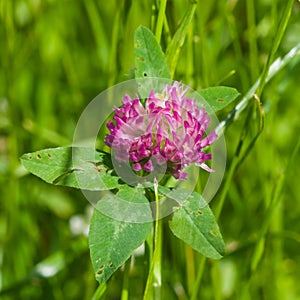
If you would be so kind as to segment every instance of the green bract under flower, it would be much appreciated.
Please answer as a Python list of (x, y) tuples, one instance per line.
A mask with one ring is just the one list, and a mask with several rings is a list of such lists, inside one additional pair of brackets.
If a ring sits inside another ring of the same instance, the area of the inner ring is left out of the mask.
[(214, 131), (208, 135), (204, 134), (209, 125), (210, 119), (204, 108), (199, 108), (193, 99), (185, 96), (188, 89), (183, 87), (178, 81), (171, 85), (166, 85), (161, 95), (152, 90), (143, 105), (138, 97), (132, 99), (128, 95), (123, 98), (121, 108), (115, 108), (113, 120), (108, 122), (107, 126), (110, 132), (105, 138), (105, 143), (112, 148), (113, 148), (116, 160), (120, 162), (130, 162), (134, 170), (138, 172), (143, 170), (150, 174), (154, 169), (154, 164), (161, 165), (166, 165), (166, 172), (172, 175), (177, 179), (183, 180), (187, 177), (187, 173), (182, 171), (189, 164), (193, 163), (208, 171), (213, 172), (204, 162), (211, 159), (211, 154), (206, 153), (203, 149), (211, 144), (216, 140), (217, 136)]

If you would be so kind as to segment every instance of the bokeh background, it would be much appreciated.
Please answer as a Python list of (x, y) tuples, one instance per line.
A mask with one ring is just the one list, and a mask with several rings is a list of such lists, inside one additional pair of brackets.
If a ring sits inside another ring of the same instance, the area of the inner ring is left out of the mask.
[[(84, 107), (100, 92), (116, 83), (133, 78), (134, 72), (133, 40), (134, 30), (141, 24), (153, 29), (157, 15), (158, 0), (0, 0), (0, 262), (0, 299), (98, 299), (94, 294), (97, 287), (89, 257), (87, 238), (88, 225), (92, 209), (79, 190), (48, 185), (25, 171), (20, 164), (19, 157), (24, 153), (46, 148), (71, 144), (76, 123)], [(219, 223), (227, 246), (227, 255), (219, 262), (207, 261), (204, 267), (199, 299), (300, 299), (300, 229), (299, 140), (300, 90), (299, 85), (300, 67), (299, 58), (294, 58), (291, 63), (276, 75), (264, 90), (261, 99), (266, 116), (264, 130), (243, 161), (235, 171), (228, 190)], [(244, 95), (261, 74), (274, 41), (278, 24), (286, 3), (279, 0), (213, 0), (199, 2), (181, 53), (174, 78), (197, 89), (218, 85), (228, 85), (236, 88)], [(197, 276), (201, 257), (176, 239), (166, 235), (163, 255), (164, 259), (163, 287), (164, 299), (189, 299), (190, 285)], [(225, 132), (228, 151), (228, 168), (233, 160), (242, 132), (247, 132), (244, 143), (250, 145), (258, 130), (258, 114), (249, 114), (250, 107)], [(161, 44), (164, 51), (191, 2), (187, 0), (168, 0), (166, 18)], [(287, 29), (275, 57), (284, 55), (300, 41), (300, 3), (295, 1)], [(130, 299), (141, 299), (145, 277), (144, 258), (137, 254), (131, 276)], [(122, 269), (109, 280), (102, 299), (119, 299), (122, 282)], [(218, 115), (221, 121), (239, 100)], [(210, 204), (217, 205), (222, 189)], [(190, 256), (194, 257), (192, 266), (187, 261)]]

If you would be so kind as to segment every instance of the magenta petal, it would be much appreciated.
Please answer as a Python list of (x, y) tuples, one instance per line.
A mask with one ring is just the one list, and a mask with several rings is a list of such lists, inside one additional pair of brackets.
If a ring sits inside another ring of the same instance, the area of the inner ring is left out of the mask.
[(175, 162), (181, 162), (182, 156), (180, 152), (178, 150), (170, 159), (170, 161)]
[(153, 165), (151, 160), (150, 160), (144, 164), (144, 170), (148, 172), (152, 172), (154, 169)]
[(209, 172), (214, 172), (216, 171), (212, 169), (207, 166), (207, 165), (203, 163), (199, 165), (201, 166), (200, 167), (205, 170)]
[(130, 152), (130, 158), (133, 162), (137, 162), (140, 160), (140, 156), (139, 158), (136, 152)]
[(177, 172), (173, 174), (174, 178), (181, 180), (185, 180), (187, 178), (188, 174), (189, 173), (183, 172)]
[(111, 121), (109, 121), (106, 126), (111, 132), (115, 127), (115, 124)]
[(134, 164), (133, 165), (133, 169), (138, 172), (142, 170), (142, 167), (140, 163), (136, 163)]

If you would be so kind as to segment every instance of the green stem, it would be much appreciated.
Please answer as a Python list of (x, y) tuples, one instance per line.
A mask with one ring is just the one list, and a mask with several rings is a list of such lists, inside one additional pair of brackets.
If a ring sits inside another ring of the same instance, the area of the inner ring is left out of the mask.
[(251, 262), (251, 270), (253, 273), (256, 269), (262, 257), (264, 249), (264, 244), (265, 238), (273, 217), (274, 219), (274, 213), (280, 204), (281, 196), (282, 191), (286, 180), (287, 180), (287, 175), (293, 164), (296, 156), (299, 152), (300, 144), (300, 138), (299, 138), (289, 159), (286, 166), (284, 171), (279, 174), (277, 181), (271, 194), (270, 195), (269, 205), (266, 211), (263, 224), (261, 226), (260, 234), (257, 242)]
[[(242, 111), (247, 107), (251, 100), (260, 83), (261, 79), (258, 79), (248, 92), (240, 102), (231, 112), (228, 116), (226, 120), (222, 121), (219, 125), (216, 130), (217, 134), (220, 135), (229, 123), (239, 116)], [(237, 148), (236, 153), (232, 161), (226, 178), (218, 204), (214, 212), (217, 220), (220, 215), (228, 192), (231, 184), (233, 176), (238, 165), (240, 161), (240, 150), (242, 145), (239, 144)], [(279, 58), (272, 64), (268, 71), (267, 81), (269, 80), (284, 67), (289, 63), (296, 57), (300, 55), (300, 43), (292, 49), (283, 59)], [(206, 258), (202, 256), (192, 295), (191, 296), (191, 300), (196, 300), (200, 288), (200, 284), (202, 279)], [(241, 135), (241, 143), (243, 142), (243, 138)]]
[[(229, 33), (230, 34), (233, 45), (234, 54), (236, 58), (236, 62), (239, 63), (242, 67), (242, 62), (244, 61), (243, 52), (239, 39), (238, 26), (235, 18), (233, 13), (234, 7), (234, 5), (225, 5), (223, 10), (226, 10), (227, 21)], [(248, 77), (245, 68), (240, 68), (239, 71), (239, 75), (241, 79), (241, 90), (245, 90), (245, 89), (248, 84)]]
[(187, 281), (188, 293), (190, 296), (192, 292), (195, 284), (195, 259), (193, 249), (187, 244), (185, 244), (185, 248), (186, 266), (186, 271)]
[(276, 31), (275, 35), (275, 39), (273, 43), (271, 44), (273, 45), (269, 55), (262, 74), (260, 83), (256, 92), (257, 96), (260, 97), (265, 85), (267, 81), (268, 74), (271, 64), (271, 63), (274, 59), (276, 53), (281, 42), (286, 28), (291, 14), (292, 7), (294, 3), (294, 0), (289, 0), (285, 7), (285, 9), (283, 13), (283, 15), (278, 25), (277, 31)]
[(256, 270), (258, 265), (262, 258), (264, 252), (265, 244), (265, 239), (271, 220), (274, 211), (278, 205), (281, 198), (280, 197), (284, 181), (284, 173), (283, 173), (281, 174), (280, 174), (278, 179), (274, 188), (274, 190), (270, 196), (271, 198), (271, 202), (265, 214), (263, 223), (261, 226), (261, 228), (258, 240), (255, 247), (253, 255), (251, 261), (251, 273), (253, 274)]
[[(250, 101), (257, 90), (262, 80), (261, 76), (250, 89), (247, 93), (235, 107), (228, 115), (226, 119), (221, 122), (216, 129), (217, 136), (220, 136), (228, 125), (234, 120), (237, 119), (242, 112), (248, 105), (252, 101)], [(295, 47), (290, 50), (283, 58), (277, 58), (273, 63), (268, 70), (268, 75), (266, 79), (266, 83), (294, 59), (300, 55), (300, 42)]]
[(202, 278), (204, 270), (205, 262), (206, 262), (206, 258), (205, 256), (201, 256), (201, 259), (199, 264), (198, 273), (196, 278), (195, 283), (191, 296), (190, 300), (195, 300), (199, 299), (198, 296), (198, 291), (199, 291)]
[(167, 0), (161, 0), (160, 3), (157, 22), (156, 25), (156, 27), (155, 36), (158, 42), (159, 43), (160, 43), (162, 32), (163, 25), (164, 23)]
[(225, 181), (220, 198), (220, 199), (216, 208), (214, 211), (216, 219), (217, 221), (222, 211), (223, 206), (231, 185), (233, 177), (239, 165), (245, 158), (261, 133), (263, 129), (264, 123), (264, 112), (261, 107), (259, 99), (255, 99), (258, 106), (259, 120), (258, 130), (257, 133), (243, 153), (242, 152), (248, 131), (248, 124), (250, 123), (250, 119), (252, 115), (252, 109), (250, 109), (246, 117), (245, 121), (244, 126), (241, 132), (239, 141), (235, 151), (235, 153), (230, 165), (228, 173), (226, 177)]
[[(230, 166), (229, 172), (226, 178), (226, 179), (218, 205), (215, 211), (215, 215), (217, 221), (219, 217), (223, 207), (227, 193), (229, 190), (232, 179), (239, 160), (239, 156), (235, 156)], [(196, 279), (195, 283), (191, 297), (191, 300), (196, 300), (198, 295), (198, 291), (200, 290), (200, 286), (203, 274), (206, 261), (206, 257), (202, 256), (200, 262)]]
[(91, 28), (97, 47), (98, 59), (101, 65), (106, 71), (109, 63), (109, 42), (105, 33), (103, 21), (98, 13), (97, 5), (96, 5), (95, 1), (91, 1), (87, 0), (88, 1), (84, 1), (85, 8), (87, 13), (89, 22), (90, 22)]
[(129, 287), (129, 276), (131, 260), (130, 258), (125, 264), (124, 272), (123, 283), (121, 296), (121, 300), (128, 300), (129, 292), (128, 293)]
[(190, 23), (191, 24), (197, 5), (197, 3), (191, 5), (188, 9), (179, 26), (171, 41), (168, 45), (166, 52), (166, 58), (170, 69), (171, 77), (172, 78), (173, 78), (177, 64), (180, 52), (185, 40)]
[(105, 292), (107, 288), (107, 287), (106, 283), (101, 283), (103, 284), (100, 284), (92, 297), (91, 300), (97, 300), (101, 299)]
[(255, 13), (254, 0), (248, 0), (246, 1), (247, 7), (247, 14), (248, 32), (249, 53), (250, 65), (251, 81), (257, 78), (258, 72), (257, 68), (258, 68), (259, 63), (258, 65), (257, 57), (258, 59), (257, 42), (256, 26), (255, 19)]
[(156, 2), (155, 0), (151, 1), (154, 3), (152, 3), (151, 12), (151, 17), (150, 28), (153, 33), (155, 30), (155, 26), (157, 17), (157, 13)]
[(155, 227), (154, 234), (154, 249), (152, 258), (148, 277), (145, 290), (144, 296), (144, 300), (161, 300), (161, 284), (162, 280), (161, 279), (162, 245), (162, 221), (160, 218), (160, 214), (158, 202), (158, 183), (155, 179), (154, 184), (154, 188), (156, 207)]
[[(247, 133), (247, 124), (249, 123), (248, 118), (252, 115), (250, 110), (247, 116), (243, 130), (242, 130), (239, 142), (236, 148), (235, 154), (230, 165), (228, 173), (226, 177), (224, 185), (222, 189), (221, 195), (216, 208), (214, 212), (216, 220), (220, 219), (219, 218), (232, 182), (233, 177), (240, 161), (242, 153), (241, 152)], [(199, 268), (194, 287), (191, 297), (191, 300), (196, 300), (198, 295), (205, 265), (206, 257), (202, 256), (201, 259)], [(258, 135), (261, 131), (261, 119), (260, 121), (260, 127), (258, 131)], [(253, 139), (256, 140), (256, 137)]]

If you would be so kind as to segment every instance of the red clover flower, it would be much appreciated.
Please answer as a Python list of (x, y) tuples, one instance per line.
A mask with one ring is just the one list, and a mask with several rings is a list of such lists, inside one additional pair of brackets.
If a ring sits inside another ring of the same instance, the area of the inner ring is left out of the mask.
[(187, 178), (187, 173), (181, 171), (189, 164), (194, 163), (209, 172), (213, 171), (204, 162), (213, 156), (203, 150), (218, 138), (214, 130), (207, 136), (205, 132), (209, 125), (210, 119), (204, 108), (199, 108), (193, 98), (187, 98), (185, 95), (188, 89), (183, 87), (178, 81), (171, 85), (166, 85), (162, 94), (157, 94), (153, 89), (143, 103), (138, 97), (131, 99), (127, 94), (122, 101), (123, 105), (119, 108), (115, 108), (113, 120), (107, 123), (107, 128), (111, 131), (105, 138), (105, 144), (114, 149), (116, 160), (120, 162), (130, 162), (135, 172), (144, 171), (148, 174), (154, 170), (154, 165), (166, 165), (166, 172), (178, 179), (183, 180)]

